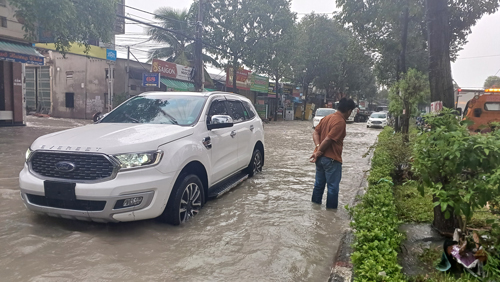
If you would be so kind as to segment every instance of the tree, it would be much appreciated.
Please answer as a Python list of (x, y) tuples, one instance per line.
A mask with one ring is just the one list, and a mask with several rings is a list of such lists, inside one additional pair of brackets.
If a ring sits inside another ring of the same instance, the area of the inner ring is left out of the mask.
[(389, 99), (390, 99), (389, 110), (392, 113), (399, 116), (404, 115), (402, 131), (405, 137), (405, 141), (408, 141), (409, 122), (410, 118), (418, 113), (418, 104), (423, 101), (427, 100), (429, 95), (429, 84), (426, 75), (414, 69), (409, 69), (401, 78), (398, 82), (394, 83), (390, 90)]
[(388, 86), (397, 81), (401, 73), (405, 73), (408, 68), (414, 68), (421, 71), (426, 70), (427, 66), (426, 62), (421, 58), (425, 53), (426, 43), (425, 29), (423, 23), (423, 0), (412, 1), (404, 0), (376, 0), (372, 1), (354, 0), (337, 0), (337, 6), (342, 8), (339, 18), (342, 22), (349, 24), (351, 29), (356, 33), (367, 50), (373, 51), (376, 62), (375, 71), (379, 83)]
[[(193, 16), (191, 13), (186, 10), (177, 10), (170, 8), (161, 8), (156, 11), (154, 18), (162, 22), (161, 27), (179, 32), (180, 33), (173, 33), (157, 28), (150, 28), (148, 32), (150, 39), (160, 43), (164, 43), (168, 46), (152, 49), (149, 54), (150, 59), (157, 58), (165, 59), (168, 61), (183, 65), (190, 66), (194, 60), (194, 51), (195, 45), (193, 40), (188, 38), (189, 37), (194, 38), (194, 28), (191, 23)], [(220, 64), (213, 58), (206, 54), (202, 55), (204, 63), (209, 63), (215, 67), (220, 67)]]
[[(214, 0), (205, 3), (204, 10), (205, 17), (204, 30), (204, 41), (209, 43), (213, 48), (208, 48), (208, 51), (216, 55), (216, 60), (220, 58), (228, 61), (233, 70), (233, 77), (236, 77), (237, 70), (246, 62), (247, 65), (252, 65), (248, 58), (252, 57), (252, 53), (258, 51), (255, 47), (258, 41), (264, 38), (267, 34), (267, 23), (273, 20), (280, 11), (268, 9), (268, 0), (257, 0), (253, 1), (235, 0)], [(236, 79), (233, 79), (233, 91), (237, 92), (236, 83)]]
[[(456, 227), (465, 230), (466, 223), (462, 222), (462, 214), (466, 220), (470, 220), (475, 211), (483, 207), (496, 197), (500, 196), (500, 167), (498, 161), (500, 157), (500, 131), (496, 130), (490, 133), (478, 134), (470, 134), (466, 123), (461, 125), (452, 110), (444, 108), (440, 115), (427, 116), (426, 121), (432, 130), (423, 132), (416, 140), (414, 148), (414, 160), (412, 168), (416, 174), (420, 176), (424, 185), (428, 188), (433, 197), (434, 205), (434, 227), (443, 233), (452, 234)], [(424, 194), (423, 184), (419, 189)]]
[(48, 35), (53, 38), (57, 50), (64, 54), (69, 50), (71, 44), (76, 43), (85, 45), (88, 51), (90, 47), (88, 41), (92, 39), (98, 39), (104, 42), (111, 42), (113, 37), (115, 25), (117, 2), (113, 0), (87, 0), (83, 1), (75, 0), (45, 0), (41, 1), (25, 0), (9, 0), (10, 4), (16, 9), (15, 15), (22, 24), (26, 39), (32, 42), (36, 42), (40, 31)]
[(490, 76), (485, 80), (484, 84), (484, 88), (486, 89), (491, 88), (500, 88), (500, 77), (496, 76)]
[(290, 11), (291, 0), (277, 0), (271, 1), (267, 0), (259, 1), (257, 8), (261, 11), (265, 10), (273, 12), (273, 16), (267, 19), (258, 19), (262, 27), (261, 32), (264, 32), (258, 37), (262, 36), (255, 44), (255, 51), (249, 54), (249, 58), (257, 71), (268, 74), (275, 82), (276, 88), (276, 98), (274, 120), (277, 121), (278, 91), (278, 86), (281, 79), (286, 76), (291, 76), (291, 65), (294, 48), (295, 38), (294, 23), (296, 15)]
[(471, 27), (485, 14), (490, 14), (495, 12), (498, 8), (499, 4), (499, 0), (487, 0), (469, 1), (465, 2), (460, 0), (426, 0), (426, 8), (428, 31), (429, 59), (429, 76), (431, 92), (431, 101), (442, 101), (444, 106), (450, 108), (454, 108), (454, 92), (451, 74), (451, 61), (456, 53), (467, 41), (467, 37), (471, 31)]

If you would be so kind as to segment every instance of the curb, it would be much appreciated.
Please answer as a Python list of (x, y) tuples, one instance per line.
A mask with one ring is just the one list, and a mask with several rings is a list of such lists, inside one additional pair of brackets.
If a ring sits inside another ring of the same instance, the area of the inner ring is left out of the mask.
[[(347, 282), (353, 281), (353, 266), (350, 259), (350, 256), (353, 251), (351, 246), (354, 241), (354, 234), (352, 229), (348, 228), (344, 233), (335, 257), (333, 263), (331, 271), (328, 282)], [(356, 195), (351, 204), (351, 206), (355, 206), (357, 204), (359, 196), (363, 195), (365, 191), (362, 188), (367, 186), (367, 179), (368, 171), (365, 171), (363, 175), (361, 183), (359, 184), (358, 191)], [(372, 152), (370, 152), (368, 160), (368, 164), (370, 164), (372, 156)], [(349, 219), (353, 219), (350, 216)]]

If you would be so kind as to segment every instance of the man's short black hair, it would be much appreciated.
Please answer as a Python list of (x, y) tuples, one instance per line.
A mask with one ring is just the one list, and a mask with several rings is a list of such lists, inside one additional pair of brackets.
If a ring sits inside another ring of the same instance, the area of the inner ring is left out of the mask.
[(338, 110), (343, 113), (345, 113), (349, 111), (349, 110), (353, 110), (357, 107), (355, 103), (352, 99), (342, 98), (339, 102), (338, 106)]

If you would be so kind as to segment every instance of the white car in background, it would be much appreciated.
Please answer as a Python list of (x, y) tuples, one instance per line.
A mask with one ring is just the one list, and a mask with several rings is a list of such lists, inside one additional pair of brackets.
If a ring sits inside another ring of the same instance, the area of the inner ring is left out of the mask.
[(336, 112), (336, 110), (331, 108), (318, 108), (313, 119), (313, 128), (314, 128), (318, 125), (322, 118), (326, 117), (328, 115), (332, 114)]
[(388, 120), (387, 113), (385, 112), (376, 112), (371, 114), (367, 122), (367, 128), (374, 127), (378, 127), (382, 128), (386, 126), (387, 126)]
[(264, 163), (264, 135), (262, 122), (250, 100), (238, 95), (221, 92), (193, 93), (179, 92), (149, 92), (133, 97), (125, 102), (94, 124), (75, 128), (39, 137), (29, 148), (26, 155), (26, 162), (19, 178), (21, 196), (27, 208), (35, 212), (56, 217), (101, 222), (118, 222), (140, 220), (158, 217), (162, 220), (174, 225), (180, 224), (197, 214), (208, 199), (217, 198), (246, 179), (261, 171)]

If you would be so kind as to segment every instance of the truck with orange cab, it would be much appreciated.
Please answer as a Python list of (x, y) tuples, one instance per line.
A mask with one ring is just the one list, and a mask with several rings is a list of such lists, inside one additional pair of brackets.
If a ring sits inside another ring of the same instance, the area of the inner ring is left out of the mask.
[(482, 132), (489, 131), (492, 123), (496, 122), (500, 122), (500, 88), (492, 88), (490, 89), (485, 89), (482, 95), (478, 93), (471, 99), (467, 102), (463, 111), (463, 119), (471, 120), (474, 123), (468, 127), (471, 132)]

